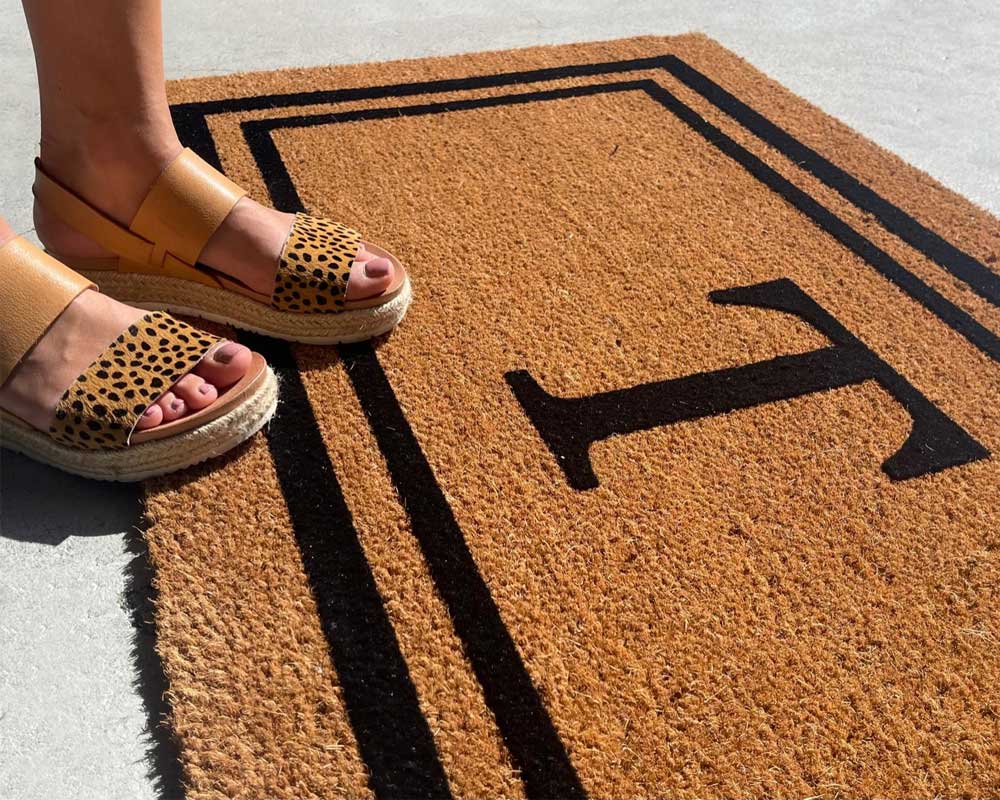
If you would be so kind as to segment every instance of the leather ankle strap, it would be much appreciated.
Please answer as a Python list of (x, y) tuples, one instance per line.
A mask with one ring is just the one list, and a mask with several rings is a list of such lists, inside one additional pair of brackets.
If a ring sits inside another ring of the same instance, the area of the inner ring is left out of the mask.
[(208, 241), (246, 192), (190, 150), (185, 148), (166, 168), (153, 185), (128, 227), (123, 226), (94, 207), (47, 173), (39, 160), (35, 161), (36, 175), (33, 191), (40, 204), (73, 228), (105, 249), (134, 264), (176, 272), (190, 279), (198, 279), (185, 266), (193, 268)]
[(148, 263), (154, 248), (152, 242), (134, 234), (114, 220), (93, 207), (46, 172), (39, 159), (35, 159), (36, 172), (33, 193), (40, 204), (68, 225), (105, 249), (133, 262), (144, 264)]

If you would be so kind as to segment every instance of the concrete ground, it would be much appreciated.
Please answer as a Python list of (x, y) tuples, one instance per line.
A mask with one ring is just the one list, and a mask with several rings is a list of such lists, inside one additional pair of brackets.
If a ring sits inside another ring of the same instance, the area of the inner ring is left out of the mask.
[[(704, 31), (808, 99), (994, 213), (1000, 211), (1000, 5), (986, 0), (874, 0), (831, 3), (815, 0), (748, 2), (578, 0), (574, 2), (391, 0), (362, 4), (307, 0), (206, 3), (195, 0), (165, 0), (166, 55), (168, 77), (399, 58), (641, 35)], [(161, 677), (150, 651), (148, 576), (139, 532), (141, 507), (135, 489), (82, 482), (5, 453), (0, 460), (0, 800), (176, 797), (179, 784), (169, 743), (150, 737), (147, 721), (156, 717)], [(0, 212), (20, 231), (30, 234), (30, 185), (38, 119), (31, 49), (17, 0), (0, 0), (0, 72), (4, 77), (0, 118)]]

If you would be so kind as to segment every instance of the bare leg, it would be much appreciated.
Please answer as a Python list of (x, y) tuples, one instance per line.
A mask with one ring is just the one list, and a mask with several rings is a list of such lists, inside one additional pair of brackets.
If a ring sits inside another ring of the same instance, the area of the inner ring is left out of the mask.
[(160, 2), (108, 0), (23, 0), (35, 54), (41, 105), (41, 160), (67, 185), (99, 203), (104, 211), (119, 219), (130, 219), (138, 207), (131, 196), (136, 184), (152, 185), (162, 166), (181, 151), (170, 117), (164, 86), (160, 9)]
[[(182, 150), (170, 117), (164, 81), (160, 0), (23, 0), (34, 48), (40, 88), (42, 118), (41, 161), (61, 181), (118, 221), (129, 223), (158, 174)], [(293, 218), (243, 198), (207, 246), (201, 260), (267, 295), (271, 292), (280, 252)], [(95, 245), (59, 223), (36, 204), (36, 228), (41, 239), (55, 250), (74, 256), (99, 255)], [(391, 282), (391, 263), (362, 256), (353, 271), (348, 298), (375, 295)]]
[[(59, 178), (121, 219), (130, 219), (137, 207), (134, 186), (152, 184), (162, 167), (180, 151), (164, 95), (158, 3), (109, 0), (27, 0), (24, 4), (35, 49), (42, 109), (41, 157)], [(120, 332), (146, 312), (121, 304), (95, 291), (86, 291), (74, 300), (0, 388), (0, 406), (44, 430), (63, 391)], [(146, 411), (137, 427), (148, 428), (212, 404), (221, 389), (237, 381), (250, 365), (250, 351), (241, 345), (225, 342)], [(72, 254), (88, 255), (94, 245), (45, 215), (36, 205), (36, 227), (43, 242)], [(4, 222), (0, 226), (0, 245), (14, 236)]]

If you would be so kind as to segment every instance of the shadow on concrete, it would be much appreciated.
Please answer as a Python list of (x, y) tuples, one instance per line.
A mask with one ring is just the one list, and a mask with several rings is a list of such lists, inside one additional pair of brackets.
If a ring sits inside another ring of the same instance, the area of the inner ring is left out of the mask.
[(154, 574), (144, 534), (145, 527), (141, 485), (103, 482), (79, 478), (5, 451), (0, 458), (0, 536), (14, 540), (57, 547), (71, 536), (99, 536), (124, 534), (125, 549), (131, 557), (126, 567), (123, 604), (134, 630), (131, 651), (134, 673), (133, 687), (142, 700), (146, 721), (143, 736), (146, 741), (147, 775), (160, 800), (182, 800), (185, 796), (177, 742), (167, 724), (171, 709), (166, 695), (168, 684), (156, 647)]
[(178, 744), (168, 723), (171, 712), (170, 703), (167, 695), (168, 683), (156, 646), (157, 634), (154, 618), (156, 591), (153, 581), (154, 574), (144, 533), (144, 528), (132, 527), (127, 532), (125, 538), (126, 549), (132, 557), (126, 569), (125, 601), (135, 630), (131, 651), (135, 671), (134, 688), (141, 697), (146, 716), (145, 735), (148, 741), (146, 753), (148, 764), (147, 776), (154, 786), (160, 800), (180, 800), (184, 799), (183, 778)]
[(70, 475), (8, 451), (3, 451), (0, 457), (0, 536), (17, 541), (57, 546), (71, 536), (100, 536), (119, 533), (139, 525), (142, 517), (141, 489), (135, 485), (95, 481)]

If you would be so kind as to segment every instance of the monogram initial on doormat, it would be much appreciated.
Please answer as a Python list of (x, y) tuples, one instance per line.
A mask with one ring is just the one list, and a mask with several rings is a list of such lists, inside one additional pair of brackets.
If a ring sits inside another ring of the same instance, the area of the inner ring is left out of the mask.
[(281, 371), (283, 404), (268, 432), (220, 464), (148, 486), (149, 542), (159, 589), (156, 624), (189, 795), (193, 798), (996, 796), (1000, 791), (1000, 491), (1000, 222), (801, 100), (704, 36), (683, 36), (185, 81), (171, 86), (177, 123), (188, 143), (257, 195), (288, 211), (306, 208), (349, 224), (397, 253), (411, 269), (417, 299), (401, 329), (377, 344), (323, 349), (248, 338)]

